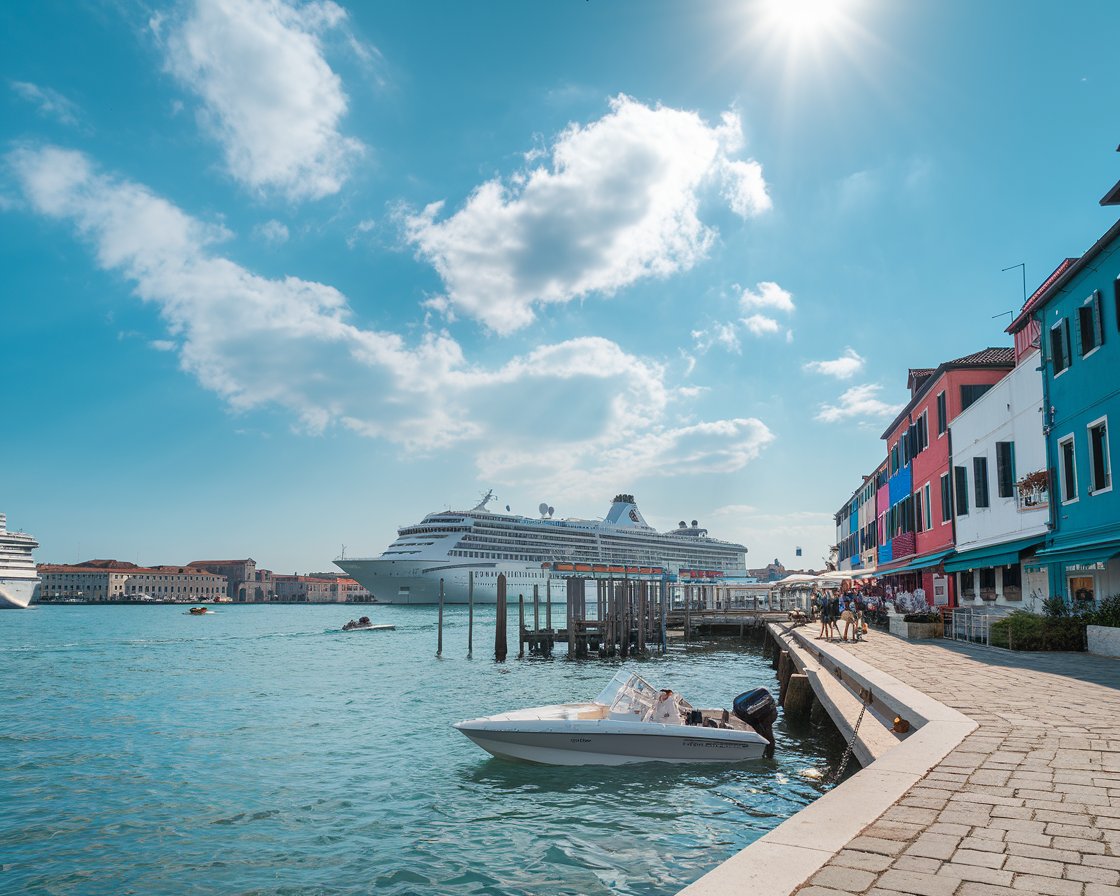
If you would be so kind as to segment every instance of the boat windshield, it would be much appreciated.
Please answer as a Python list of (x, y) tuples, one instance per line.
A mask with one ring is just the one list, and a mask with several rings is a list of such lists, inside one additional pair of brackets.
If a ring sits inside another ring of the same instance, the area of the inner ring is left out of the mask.
[(651, 710), (658, 694), (657, 690), (637, 674), (620, 671), (596, 698), (594, 702), (608, 705), (612, 714), (636, 715), (642, 719)]

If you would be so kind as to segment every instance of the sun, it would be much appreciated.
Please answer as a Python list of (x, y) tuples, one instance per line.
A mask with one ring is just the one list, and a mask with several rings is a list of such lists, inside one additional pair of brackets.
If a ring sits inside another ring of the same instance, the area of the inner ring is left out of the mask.
[(809, 39), (818, 40), (834, 34), (846, 26), (852, 0), (762, 0), (758, 6), (759, 27), (777, 37), (781, 37), (794, 42)]

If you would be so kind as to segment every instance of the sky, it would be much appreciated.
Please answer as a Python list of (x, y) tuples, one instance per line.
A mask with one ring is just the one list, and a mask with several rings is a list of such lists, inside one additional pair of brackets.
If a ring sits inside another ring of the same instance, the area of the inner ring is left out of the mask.
[(373, 556), (428, 511), (471, 508), (488, 488), (514, 511), (532, 515), (543, 500), (561, 517), (601, 518), (617, 492), (633, 493), (647, 521), (661, 530), (691, 519), (748, 549), (748, 565), (821, 566), (835, 537), (833, 515), (885, 454), (881, 432), (906, 399), (906, 371), (1011, 342), (1003, 330), (1024, 294), (1043, 280), (1062, 258), (1085, 251), (1116, 219), (1098, 200), (1120, 177), (1116, 48), (1120, 3), (1025, 0), (775, 0), (337, 3), (329, 0), (15, 1), (0, 5), (0, 342), (7, 395), (0, 439), (0, 513), (39, 539), (41, 562), (113, 558), (150, 565), (247, 556), (278, 572), (328, 571), (335, 556)]

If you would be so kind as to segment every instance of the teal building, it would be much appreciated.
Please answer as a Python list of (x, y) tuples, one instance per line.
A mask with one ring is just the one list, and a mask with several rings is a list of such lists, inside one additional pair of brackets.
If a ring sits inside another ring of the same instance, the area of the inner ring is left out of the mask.
[[(1031, 329), (1042, 350), (1043, 410), (1049, 478), (1050, 532), (1045, 544), (1035, 559), (1048, 571), (1050, 595), (1060, 595), (1068, 602), (1094, 600), (1120, 594), (1120, 488), (1116, 487), (1112, 462), (1113, 441), (1120, 424), (1120, 221), (1116, 222), (1082, 257), (1065, 262), (1019, 317), (1029, 314), (1037, 326)], [(1101, 202), (1107, 205), (1120, 204), (1120, 183)]]

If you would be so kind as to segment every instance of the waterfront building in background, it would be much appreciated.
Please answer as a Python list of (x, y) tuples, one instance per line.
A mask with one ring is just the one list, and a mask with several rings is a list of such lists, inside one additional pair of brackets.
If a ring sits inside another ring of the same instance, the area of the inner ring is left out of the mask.
[(837, 568), (842, 571), (861, 571), (874, 570), (876, 566), (878, 538), (877, 513), (877, 482), (885, 465), (885, 461), (875, 472), (864, 477), (863, 482), (836, 515)]
[(226, 577), (195, 568), (171, 566), (143, 567), (125, 561), (107, 560), (95, 560), (71, 565), (43, 564), (39, 567), (42, 599), (46, 601), (64, 600), (90, 602), (123, 601), (180, 601), (187, 602), (220, 600), (226, 592)]
[(22, 609), (29, 606), (34, 598), (40, 584), (32, 554), (39, 545), (33, 537), (25, 533), (7, 531), (6, 514), (0, 513), (0, 609)]
[(372, 599), (369, 591), (352, 578), (336, 573), (314, 573), (306, 575), (289, 575), (273, 574), (272, 579), (276, 601), (291, 602), (327, 603), (368, 602)]
[[(952, 466), (964, 492), (955, 515), (955, 554), (943, 562), (946, 573), (954, 576), (959, 607), (992, 606), (1022, 607), (1039, 612), (1049, 593), (1046, 575), (1028, 563), (1048, 535), (1049, 510), (1046, 490), (1035, 485), (1046, 470), (1042, 383), (1037, 325), (1025, 310), (1033, 300), (1032, 296), (1007, 331), (1015, 337), (1014, 368), (949, 423)], [(1034, 295), (1038, 295), (1057, 275), (1057, 270)]]
[(265, 602), (275, 599), (275, 593), (272, 571), (265, 569), (259, 569), (255, 560), (248, 558), (239, 560), (208, 560), (192, 561), (189, 566), (209, 571), (225, 577), (227, 581), (226, 597), (233, 602)]
[[(334, 563), (370, 591), (377, 602), (422, 604), (438, 602), (441, 580), (448, 603), (466, 603), (472, 573), (475, 602), (495, 603), (498, 575), (505, 575), (510, 595), (530, 594), (537, 585), (543, 599), (554, 567), (571, 575), (612, 574), (622, 578), (632, 566), (638, 575), (653, 576), (656, 569), (693, 580), (731, 578), (742, 580), (746, 575), (744, 546), (712, 538), (694, 519), (691, 524), (682, 520), (676, 529), (660, 533), (645, 522), (632, 495), (617, 494), (604, 520), (553, 519), (553, 508), (543, 503), (537, 519), (486, 509), (493, 496), (490, 492), (471, 510), (433, 512), (417, 524), (400, 528), (397, 539), (377, 558), (340, 558)], [(562, 599), (563, 587), (555, 589), (554, 599)]]
[[(1112, 438), (1120, 418), (1120, 220), (1082, 256), (1071, 263), (1038, 294), (1025, 310), (1039, 325), (1043, 358), (1043, 387), (1052, 533), (1037, 558), (1047, 567), (1051, 593), (1079, 603), (1120, 594), (1120, 491), (1114, 487), (1111, 459)], [(1118, 183), (1101, 204), (1120, 204), (1120, 187)]]
[(879, 574), (893, 576), (896, 590), (915, 591), (922, 588), (930, 605), (954, 605), (954, 586), (941, 565), (954, 550), (954, 512), (968, 512), (967, 492), (961, 469), (951, 462), (950, 423), (982, 396), (1014, 368), (1014, 348), (989, 347), (978, 352), (940, 364), (937, 368), (910, 369), (907, 376), (911, 399), (881, 436), (887, 442), (888, 503), (882, 543), (879, 548)]

